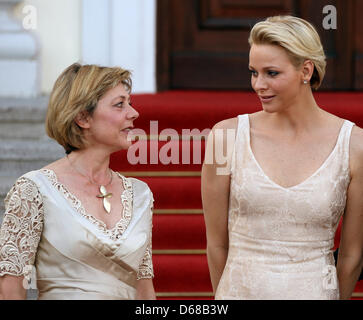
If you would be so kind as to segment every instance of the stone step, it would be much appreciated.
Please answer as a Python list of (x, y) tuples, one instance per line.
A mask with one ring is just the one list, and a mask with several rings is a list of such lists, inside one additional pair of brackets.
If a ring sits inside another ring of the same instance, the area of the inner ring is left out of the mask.
[(48, 138), (44, 138), (43, 140), (30, 140), (26, 141), (16, 140), (4, 140), (0, 141), (0, 177), (12, 175), (15, 176), (19, 176), (29, 171), (39, 169), (48, 164), (64, 156), (65, 154), (64, 149), (54, 141)]
[(41, 140), (30, 140), (26, 141), (16, 140), (0, 140), (0, 161), (7, 160), (53, 160), (59, 157), (64, 155), (64, 149), (58, 144), (54, 141), (48, 138)]
[(44, 123), (27, 123), (16, 122), (14, 123), (0, 123), (0, 140), (7, 139), (5, 140), (12, 139), (19, 139), (23, 140), (36, 139), (45, 139), (47, 136), (45, 130)]
[(46, 136), (44, 123), (45, 119), (48, 97), (44, 97), (29, 99), (0, 98), (0, 139), (21, 139), (25, 140), (34, 139), (44, 139)]
[(42, 96), (44, 97), (26, 99), (14, 98), (0, 98), (0, 124), (5, 123), (21, 122), (32, 123), (36, 122), (40, 123), (44, 123), (46, 112), (48, 100), (48, 96)]
[(17, 176), (2, 176), (4, 177), (0, 177), (0, 223), (1, 223), (3, 216), (4, 210), (5, 212), (4, 200), (7, 194), (15, 182), (19, 177)]
[(17, 179), (20, 177), (18, 176), (3, 176), (1, 177), (0, 178), (0, 197), (4, 198)]

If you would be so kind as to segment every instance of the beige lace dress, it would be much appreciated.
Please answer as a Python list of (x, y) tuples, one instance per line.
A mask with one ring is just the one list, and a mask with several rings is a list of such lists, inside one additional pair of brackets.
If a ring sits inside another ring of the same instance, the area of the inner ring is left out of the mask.
[(0, 276), (6, 275), (25, 276), (24, 284), (25, 288), (31, 279), (32, 271), (36, 270), (36, 282), (39, 299), (135, 299), (137, 279), (153, 277), (151, 246), (152, 215), (153, 197), (151, 191), (145, 183), (133, 178), (126, 178), (118, 174), (124, 185), (124, 191), (121, 196), (123, 207), (122, 219), (111, 229), (107, 229), (105, 224), (86, 212), (80, 201), (68, 191), (64, 185), (58, 182), (57, 177), (53, 171), (44, 169), (27, 173), (18, 179), (4, 200), (6, 209), (0, 232)]
[(343, 124), (334, 149), (326, 160), (316, 172), (300, 184), (286, 188), (275, 183), (267, 177), (254, 157), (250, 145), (250, 128), (248, 115), (240, 115), (238, 119), (238, 129), (231, 167), (231, 179), (228, 229), (229, 233), (229, 250), (226, 265), (216, 292), (216, 299), (339, 299), (339, 290), (333, 252), (335, 232), (346, 205), (346, 193), (350, 181), (349, 162), (349, 141), (353, 123), (347, 120)]

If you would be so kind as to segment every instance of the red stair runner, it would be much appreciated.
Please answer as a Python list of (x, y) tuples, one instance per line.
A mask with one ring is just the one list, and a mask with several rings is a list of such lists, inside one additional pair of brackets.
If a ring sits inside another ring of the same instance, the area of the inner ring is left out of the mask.
[(137, 177), (142, 181), (146, 182), (152, 191), (155, 199), (154, 206), (155, 209), (202, 209), (201, 192), (201, 181), (200, 176), (194, 177), (186, 177), (181, 176), (177, 177)]
[[(253, 92), (171, 91), (155, 94), (132, 95), (133, 106), (139, 111), (140, 116), (133, 125), (146, 135), (133, 145), (131, 161), (141, 159), (141, 152), (147, 152), (146, 163), (130, 164), (125, 150), (112, 155), (110, 165), (113, 170), (117, 170), (128, 176), (134, 176), (146, 182), (152, 190), (155, 199), (153, 225), (153, 258), (155, 273), (154, 285), (159, 299), (213, 299), (205, 250), (206, 246), (204, 217), (202, 211), (200, 176), (201, 164), (204, 158), (204, 141), (189, 141), (182, 129), (193, 130), (194, 139), (203, 129), (211, 129), (213, 125), (219, 121), (245, 113), (250, 113), (260, 110), (260, 103)], [(363, 93), (336, 92), (336, 93), (323, 92), (314, 94), (318, 103), (325, 110), (354, 122), (363, 128)], [(363, 299), (363, 281), (359, 281), (356, 287), (353, 299)], [(157, 141), (159, 135), (165, 136), (169, 134), (174, 137), (171, 141)], [(338, 247), (341, 227), (339, 224), (334, 249)], [(189, 150), (190, 164), (182, 157)], [(157, 125), (150, 126), (150, 121), (157, 121)], [(151, 165), (151, 156), (157, 162)], [(194, 153), (198, 160), (193, 163)], [(169, 160), (167, 165), (160, 160)], [(153, 156), (149, 154), (154, 149)], [(163, 129), (172, 129), (167, 132)]]
[[(202, 214), (172, 214), (170, 215), (156, 214), (154, 218), (153, 239), (153, 249), (173, 249), (177, 248), (188, 249), (197, 249), (206, 248), (205, 227), (204, 219)], [(164, 240), (168, 238), (168, 242)]]

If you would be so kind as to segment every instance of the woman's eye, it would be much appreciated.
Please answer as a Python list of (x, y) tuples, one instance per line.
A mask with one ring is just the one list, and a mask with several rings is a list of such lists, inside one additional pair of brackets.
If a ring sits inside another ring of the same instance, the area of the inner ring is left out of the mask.
[(274, 77), (278, 75), (279, 73), (280, 72), (272, 71), (268, 71), (268, 75), (272, 77)]
[(122, 101), (118, 103), (114, 106), (121, 107), (123, 106), (123, 101)]
[(252, 76), (257, 76), (257, 72), (253, 70), (249, 69), (249, 73), (250, 72)]

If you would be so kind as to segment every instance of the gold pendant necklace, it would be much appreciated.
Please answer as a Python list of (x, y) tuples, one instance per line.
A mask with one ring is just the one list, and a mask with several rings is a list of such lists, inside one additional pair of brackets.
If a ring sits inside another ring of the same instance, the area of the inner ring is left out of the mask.
[(99, 189), (101, 193), (95, 197), (99, 198), (103, 198), (103, 206), (106, 212), (109, 213), (110, 213), (111, 209), (111, 205), (107, 198), (111, 198), (112, 197), (112, 193), (108, 193), (105, 186), (101, 185), (99, 188)]
[(93, 184), (97, 185), (99, 188), (100, 194), (96, 195), (97, 198), (101, 198), (103, 201), (103, 207), (107, 214), (110, 214), (111, 210), (111, 205), (108, 199), (112, 197), (112, 193), (108, 193), (106, 187), (112, 183), (113, 177), (112, 171), (113, 170), (109, 169), (111, 178), (110, 177), (110, 182), (106, 185), (100, 185), (94, 182), (91, 178), (84, 174), (79, 171), (71, 162), (67, 153), (67, 156), (66, 156), (72, 168), (76, 171), (81, 175), (85, 177)]

